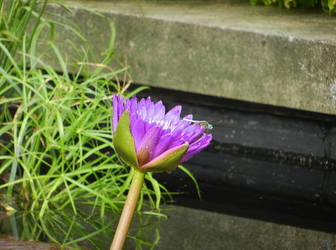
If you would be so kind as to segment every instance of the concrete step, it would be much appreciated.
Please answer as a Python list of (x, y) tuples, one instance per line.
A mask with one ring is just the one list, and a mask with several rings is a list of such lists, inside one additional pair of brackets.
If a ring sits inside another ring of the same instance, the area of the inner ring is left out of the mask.
[[(144, 2), (130, 1), (67, 1), (72, 10), (72, 15), (58, 8), (53, 10), (54, 14), (60, 18), (66, 17), (81, 27), (97, 55), (106, 48), (109, 41), (109, 22), (114, 21), (116, 28), (116, 55), (119, 61), (127, 65), (135, 82), (160, 87), (203, 94), (324, 113), (335, 114), (336, 88), (336, 69), (335, 65), (336, 51), (336, 19), (316, 11), (297, 10), (297, 11), (259, 6), (250, 6), (247, 1), (231, 1), (148, 1)], [(71, 34), (59, 26), (55, 33), (57, 41), (64, 44)], [(64, 45), (63, 52), (69, 55), (73, 52), (68, 46)], [(103, 14), (104, 17), (95, 15), (92, 11)]]
[(182, 207), (174, 206), (166, 206), (166, 210), (169, 220), (160, 222), (160, 240), (156, 249), (165, 250), (186, 249), (203, 250), (205, 249), (210, 250), (236, 250), (234, 249), (247, 250), (304, 249), (309, 250), (322, 249), (331, 250), (336, 248), (336, 239), (334, 234), (327, 233), (272, 223), (263, 221), (221, 214)]
[[(138, 225), (139, 221), (137, 217), (133, 220), (130, 234), (139, 238), (145, 241), (151, 242), (155, 242), (155, 229), (159, 228), (159, 240), (154, 249), (165, 250), (234, 250), (284, 250), (297, 249), (314, 250), (318, 249), (325, 250), (332, 250), (336, 249), (336, 236), (334, 234), (292, 226), (284, 225), (247, 218), (207, 211), (172, 205), (166, 205), (162, 207), (162, 213), (166, 214), (169, 218), (159, 220), (156, 218), (146, 216), (142, 217), (142, 227)], [(125, 245), (125, 249), (130, 250), (136, 249), (135, 244), (133, 239), (128, 239)], [(101, 249), (108, 249), (110, 240), (106, 240), (101, 247)], [(143, 244), (144, 249), (152, 249)]]

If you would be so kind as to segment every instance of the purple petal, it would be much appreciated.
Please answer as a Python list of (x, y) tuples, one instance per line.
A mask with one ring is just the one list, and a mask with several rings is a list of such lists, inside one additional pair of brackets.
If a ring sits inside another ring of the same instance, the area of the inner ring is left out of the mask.
[(163, 135), (161, 135), (160, 140), (155, 149), (153, 154), (153, 158), (155, 158), (157, 157), (164, 152), (173, 147), (170, 146), (173, 137), (169, 134), (167, 133)]
[(130, 124), (131, 129), (131, 133), (134, 139), (135, 149), (137, 153), (139, 148), (139, 147), (144, 136), (146, 132), (145, 127), (145, 121), (139, 119), (135, 119), (134, 115), (131, 120), (131, 126)]
[(117, 99), (118, 97), (117, 95), (113, 95), (113, 111), (112, 124), (113, 132), (115, 132), (117, 127), (118, 122), (117, 109), (118, 103)]
[(115, 132), (120, 118), (124, 110), (123, 101), (124, 103), (124, 98), (121, 98), (120, 95), (113, 95), (113, 118), (112, 122), (113, 132)]
[(128, 99), (126, 100), (125, 109), (129, 110), (130, 114), (131, 115), (136, 113), (137, 109), (137, 101), (135, 96), (134, 95), (132, 99)]
[(152, 128), (147, 131), (142, 140), (138, 149), (137, 155), (139, 166), (141, 166), (149, 162), (153, 157), (154, 151), (159, 141), (160, 137), (160, 127), (158, 126), (153, 126)]
[(141, 118), (141, 119), (146, 121), (147, 119), (147, 111), (146, 106), (145, 99), (141, 99), (139, 103), (138, 104), (138, 110), (137, 112)]
[(183, 120), (184, 120), (188, 121), (189, 119), (189, 124), (192, 119), (193, 121), (193, 116), (194, 115), (190, 114), (188, 115), (184, 117), (183, 116)]
[(189, 148), (185, 155), (183, 156), (182, 161), (182, 162), (186, 161), (201, 151), (209, 145), (212, 138), (212, 135), (210, 134), (204, 134), (200, 139), (195, 142), (191, 144), (190, 144)]
[(180, 129), (184, 129), (188, 127), (189, 125), (190, 127), (191, 121), (189, 120), (192, 120), (192, 115), (189, 115), (183, 118), (183, 119), (178, 121), (176, 124), (176, 128), (175, 128), (176, 130)]
[(164, 118), (165, 114), (165, 108), (161, 101), (160, 101), (156, 103), (155, 102), (154, 108), (154, 112), (153, 121), (155, 122), (159, 122)]
[(184, 129), (183, 134), (183, 138), (190, 143), (191, 143), (196, 140), (203, 134), (204, 130), (205, 129), (201, 126), (197, 124), (193, 124), (188, 127)]
[(150, 97), (148, 97), (146, 101), (147, 114), (148, 122), (151, 123), (153, 122), (153, 118), (155, 114), (154, 104), (150, 99)]
[(167, 113), (164, 118), (164, 122), (163, 127), (165, 129), (170, 129), (174, 128), (174, 126), (180, 119), (180, 115), (182, 107), (179, 105), (177, 105), (169, 111)]

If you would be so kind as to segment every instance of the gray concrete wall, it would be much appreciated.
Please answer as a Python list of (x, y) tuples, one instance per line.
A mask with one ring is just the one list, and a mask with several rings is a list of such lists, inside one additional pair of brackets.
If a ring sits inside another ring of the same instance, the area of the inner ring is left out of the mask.
[[(164, 250), (300, 250), (331, 250), (336, 249), (336, 240), (335, 235), (328, 233), (321, 232), (295, 227), (228, 215), (176, 206), (166, 206), (162, 211), (168, 215), (168, 220), (162, 220), (159, 224), (160, 240), (155, 249)], [(127, 249), (135, 249), (130, 239)]]
[[(208, 1), (202, 2), (184, 1), (186, 2), (158, 1), (140, 2), (134, 1), (67, 1), (73, 10), (72, 14), (59, 10), (54, 10), (56, 16), (68, 18), (79, 25), (87, 36), (95, 54), (105, 49), (109, 40), (109, 22), (114, 21), (116, 28), (116, 57), (119, 63), (113, 66), (127, 64), (134, 82), (172, 89), (274, 105), (318, 112), (336, 114), (336, 87), (332, 87), (336, 78), (335, 60), (336, 56), (336, 19), (322, 13), (284, 10), (259, 6), (251, 6), (247, 3), (227, 1), (215, 2)], [(68, 39), (69, 32), (56, 32), (56, 39), (63, 43)], [(99, 17), (85, 8), (96, 11), (106, 17)], [(65, 46), (64, 51), (70, 46)]]

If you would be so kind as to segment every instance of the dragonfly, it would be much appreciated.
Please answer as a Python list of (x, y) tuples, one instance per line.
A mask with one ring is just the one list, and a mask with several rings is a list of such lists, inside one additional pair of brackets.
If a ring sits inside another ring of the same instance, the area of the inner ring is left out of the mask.
[(191, 122), (199, 125), (203, 127), (204, 128), (204, 132), (207, 133), (208, 133), (213, 129), (213, 125), (208, 122), (209, 121), (201, 120), (196, 120), (186, 119), (182, 119), (188, 122)]

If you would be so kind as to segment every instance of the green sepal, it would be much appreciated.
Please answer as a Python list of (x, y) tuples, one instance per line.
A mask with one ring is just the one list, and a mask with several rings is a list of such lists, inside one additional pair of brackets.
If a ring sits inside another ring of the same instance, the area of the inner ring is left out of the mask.
[(130, 127), (130, 121), (129, 112), (127, 109), (122, 115), (119, 120), (118, 125), (115, 132), (113, 136), (113, 144), (115, 149), (119, 156), (124, 162), (132, 167), (137, 168), (138, 168), (138, 163), (136, 155), (135, 146), (133, 138), (131, 134)]
[(167, 171), (169, 172), (175, 170), (180, 163), (182, 158), (187, 151), (189, 147), (189, 143), (187, 141), (186, 143), (179, 146), (173, 148), (165, 152), (151, 161), (144, 165), (140, 167), (140, 171), (149, 172), (160, 172)]

